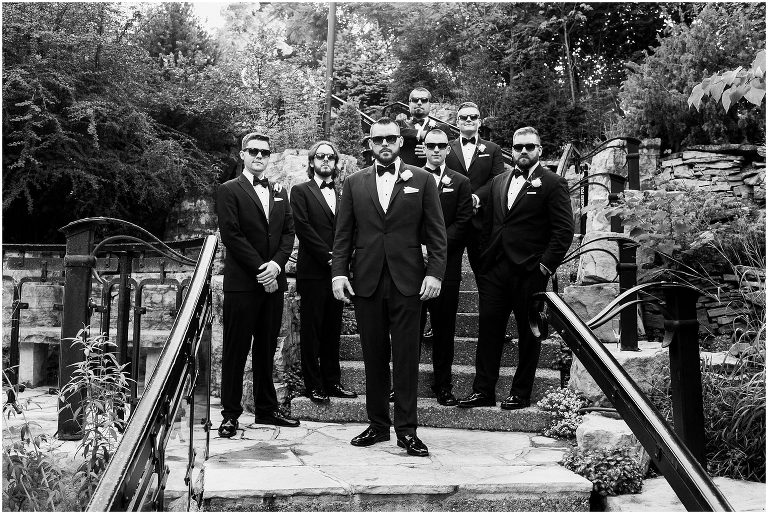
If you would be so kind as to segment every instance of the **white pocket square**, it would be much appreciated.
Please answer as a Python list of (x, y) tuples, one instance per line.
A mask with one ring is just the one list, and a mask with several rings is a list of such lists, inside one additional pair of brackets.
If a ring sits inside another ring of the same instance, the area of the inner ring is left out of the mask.
[(489, 157), (491, 156), (488, 154), (480, 154), (479, 153), (478, 158)]
[(455, 190), (452, 188), (446, 188), (442, 189), (442, 191), (447, 193), (448, 192), (452, 192)]
[(538, 193), (534, 191), (533, 191), (529, 191), (525, 193), (528, 195), (534, 195)]
[(283, 198), (279, 197), (274, 197), (274, 201), (283, 201)]
[(409, 186), (406, 186), (404, 189), (404, 194), (416, 193), (420, 190), (418, 188), (414, 188)]

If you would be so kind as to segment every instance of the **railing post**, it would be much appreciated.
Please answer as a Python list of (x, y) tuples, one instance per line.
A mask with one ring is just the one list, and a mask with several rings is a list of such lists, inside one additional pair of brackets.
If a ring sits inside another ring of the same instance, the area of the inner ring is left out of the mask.
[(639, 157), (639, 141), (632, 138), (626, 138), (627, 154), (626, 160), (627, 164), (627, 189), (636, 190), (640, 191), (640, 180)]
[[(64, 260), (65, 276), (63, 318), (62, 322), (59, 367), (59, 387), (60, 391), (71, 380), (74, 369), (73, 365), (85, 360), (82, 348), (73, 347), (71, 339), (76, 337), (77, 333), (89, 324), (90, 313), (89, 306), (92, 271), (96, 264), (96, 260), (92, 253), (95, 228), (93, 223), (84, 224), (68, 225), (60, 229), (66, 236), (66, 252)], [(74, 391), (59, 400), (58, 429), (58, 438), (64, 440), (78, 440), (83, 438), (83, 414), (81, 409), (83, 398), (83, 391)]]
[[(610, 173), (610, 184), (609, 203), (612, 205), (618, 201), (620, 194), (624, 192), (626, 179), (620, 175), (614, 173)], [(621, 217), (617, 215), (611, 217), (611, 232), (623, 233), (623, 225)]]
[[(617, 271), (619, 278), (619, 293), (621, 294), (637, 285), (637, 275), (636, 250), (639, 245), (635, 242), (624, 239), (620, 239), (617, 241), (619, 249), (619, 261), (617, 264)], [(620, 331), (621, 351), (638, 351), (638, 339), (637, 308), (627, 308), (620, 311)], [(636, 293), (627, 297), (627, 302), (631, 302), (637, 300), (638, 296)]]
[(666, 310), (671, 319), (665, 319), (666, 341), (670, 341), (669, 348), (673, 418), (675, 431), (705, 470), (706, 466), (703, 403), (698, 336), (698, 323), (696, 305), (699, 293), (691, 288), (670, 286), (664, 288)]
[[(116, 343), (118, 354), (118, 363), (122, 366), (128, 362), (128, 337), (129, 317), (131, 302), (131, 277), (133, 253), (129, 251), (123, 251), (119, 253), (119, 268), (120, 274), (118, 286), (117, 317)], [(130, 390), (130, 401), (134, 400), (135, 383), (131, 383)], [(119, 409), (120, 418), (125, 420), (126, 418), (124, 409)], [(131, 362), (132, 367), (138, 367), (138, 362)], [(133, 377), (132, 371), (130, 376)]]
[[(583, 176), (584, 184), (582, 187), (582, 206), (586, 208), (589, 204), (589, 180), (587, 180), (589, 175), (589, 171), (587, 166), (584, 166), (583, 172)], [(580, 218), (580, 234), (585, 236), (587, 227), (587, 213), (583, 213)], [(576, 168), (577, 173), (579, 168)]]
[(21, 301), (21, 284), (17, 284), (14, 279), (14, 288), (12, 306), (9, 358), (9, 368), (6, 374), (16, 392), (18, 392), (18, 388), (20, 372), (20, 351), (19, 342), (20, 320), (20, 310), (23, 305)]

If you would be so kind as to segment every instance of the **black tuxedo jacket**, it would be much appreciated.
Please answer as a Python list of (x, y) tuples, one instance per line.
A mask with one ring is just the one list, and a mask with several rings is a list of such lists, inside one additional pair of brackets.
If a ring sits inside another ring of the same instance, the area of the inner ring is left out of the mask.
[(509, 210), (507, 210), (507, 198), (512, 172), (508, 171), (494, 178), (491, 185), (489, 202), (485, 210), (483, 240), (486, 250), (483, 255), (483, 269), (487, 270), (500, 258), (507, 258), (515, 267), (532, 271), (542, 262), (552, 273), (562, 261), (572, 242), (574, 231), (571, 204), (567, 180), (539, 165), (530, 172), (529, 177)]
[(261, 203), (251, 183), (245, 175), (241, 175), (220, 185), (217, 191), (216, 205), (221, 239), (226, 249), (225, 255), (223, 288), (225, 292), (246, 291), (258, 291), (266, 293), (262, 285), (258, 283), (256, 276), (260, 273), (259, 266), (271, 260), (276, 262), (283, 269), (278, 276), (278, 291), (284, 291), (288, 288), (284, 269), (292, 251), (294, 240), (294, 224), (286, 190), (282, 189), (278, 194), (269, 183), (269, 221)]
[(473, 211), (469, 179), (463, 175), (446, 167), (438, 187), (443, 217), (446, 229), (447, 241), (447, 261), (444, 281), (453, 280), (457, 281), (461, 279), (462, 257), (466, 242), (466, 234), (470, 227)]
[[(336, 222), (336, 217), (331, 210), (315, 180), (311, 179), (306, 182), (294, 185), (291, 190), (290, 201), (296, 232), (299, 242), (298, 257), (296, 271), (297, 279), (327, 279), (330, 287), (331, 268), (328, 262), (331, 258)], [(339, 205), (339, 197), (335, 190), (337, 209)]]
[[(461, 173), (469, 178), (472, 193), (478, 196), (483, 210), (487, 206), (490, 190), (490, 184), (492, 179), (504, 172), (504, 163), (501, 148), (495, 143), (481, 139), (479, 139), (473, 156), (468, 169), (465, 165), (460, 137), (450, 143), (451, 150), (446, 159), (446, 166)], [(476, 223), (477, 228), (481, 227)]]
[[(332, 276), (349, 276), (350, 268), (352, 272), (352, 286), (357, 296), (370, 297), (376, 290), (385, 262), (392, 278), (400, 293), (406, 296), (417, 295), (426, 274), (442, 280), (445, 272), (446, 260), (446, 232), (441, 210), (437, 186), (429, 173), (419, 168), (406, 165), (401, 162), (399, 172), (401, 176), (394, 186), (387, 212), (383, 211), (378, 198), (374, 165), (346, 177), (339, 207), (333, 251)], [(429, 264), (425, 267), (421, 250), (422, 240), (427, 247)], [(404, 171), (410, 173), (408, 181), (401, 178)]]
[(403, 138), (403, 143), (399, 155), (402, 161), (406, 164), (423, 168), (426, 163), (426, 158), (417, 157), (415, 153), (415, 147), (419, 144), (423, 143), (423, 139), (430, 130), (437, 128), (447, 132), (447, 125), (428, 118), (426, 122), (427, 125), (421, 132), (414, 123), (412, 118), (397, 121)]

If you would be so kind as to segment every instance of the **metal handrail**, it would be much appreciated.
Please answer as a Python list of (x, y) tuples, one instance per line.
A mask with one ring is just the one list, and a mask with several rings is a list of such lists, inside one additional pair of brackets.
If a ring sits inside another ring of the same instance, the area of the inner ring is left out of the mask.
[[(156, 510), (163, 510), (164, 490), (169, 470), (165, 463), (165, 448), (171, 434), (171, 426), (183, 399), (193, 406), (192, 397), (197, 373), (195, 357), (200, 349), (202, 336), (212, 319), (212, 295), (210, 282), (213, 264), (218, 244), (216, 236), (207, 236), (185, 297), (155, 369), (115, 451), (88, 505), (88, 511), (127, 511), (142, 510), (148, 502)], [(194, 451), (190, 437), (190, 467), (194, 465)], [(193, 411), (190, 415), (190, 436), (195, 418)], [(192, 482), (186, 477), (189, 488)], [(157, 477), (154, 489), (152, 482)], [(210, 413), (206, 413), (206, 423)]]

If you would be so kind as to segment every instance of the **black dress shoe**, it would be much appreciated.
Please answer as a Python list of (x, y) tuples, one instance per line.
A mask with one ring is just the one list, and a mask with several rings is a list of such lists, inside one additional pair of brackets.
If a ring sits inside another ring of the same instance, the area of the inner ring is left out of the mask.
[(511, 395), (501, 402), (500, 408), (504, 410), (513, 410), (525, 408), (530, 406), (530, 398), (525, 398), (514, 395)]
[(390, 440), (389, 430), (385, 431), (381, 431), (369, 426), (365, 431), (351, 440), (352, 446), (365, 447), (370, 446), (379, 442)]
[(389, 396), (389, 402), (392, 403), (395, 401), (395, 394), (394, 390), (391, 390)]
[(352, 391), (346, 390), (339, 384), (333, 384), (326, 387), (326, 389), (328, 396), (342, 398), (357, 398), (358, 395)]
[(236, 435), (237, 431), (239, 427), (239, 423), (237, 419), (233, 419), (225, 418), (220, 425), (218, 429), (218, 435), (223, 438), (230, 438)]
[(439, 404), (445, 406), (454, 406), (458, 404), (458, 401), (449, 389), (441, 389), (436, 393), (436, 397)]
[(429, 455), (428, 448), (415, 434), (407, 434), (402, 436), (397, 436), (397, 445), (402, 448), (405, 448), (409, 455), (420, 457), (425, 457)]
[(457, 406), (461, 408), (467, 408), (480, 407), (495, 406), (496, 404), (495, 399), (480, 393), (473, 393), (463, 399), (457, 401)]
[(300, 425), (300, 421), (282, 416), (279, 412), (274, 412), (272, 413), (262, 414), (255, 417), (254, 423), (257, 424), (271, 425), (287, 427), (297, 427)]
[(307, 396), (312, 402), (320, 404), (325, 404), (330, 403), (330, 399), (326, 394), (319, 390), (310, 390), (307, 394)]

